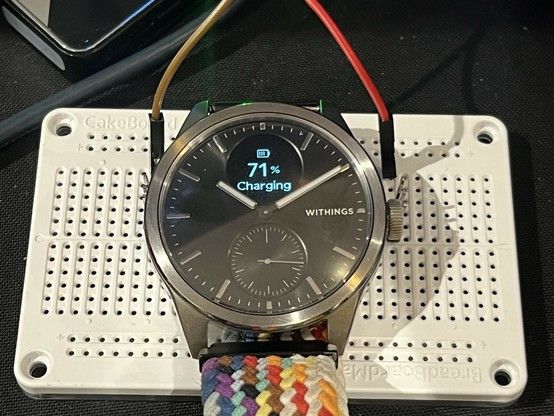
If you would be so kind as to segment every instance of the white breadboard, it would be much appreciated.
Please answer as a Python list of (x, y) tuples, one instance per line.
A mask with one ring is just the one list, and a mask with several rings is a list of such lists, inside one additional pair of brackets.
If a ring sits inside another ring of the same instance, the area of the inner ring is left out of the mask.
[[(515, 236), (507, 132), (500, 120), (485, 116), (396, 115), (395, 120), (398, 170), (408, 175), (408, 204), (403, 241), (385, 246), (383, 261), (364, 293), (342, 361), (349, 397), (354, 400), (397, 399), (508, 404), (521, 395), (527, 380)], [(33, 215), (14, 370), (19, 384), (29, 395), (43, 397), (94, 395), (125, 396), (198, 396), (200, 381), (197, 360), (191, 359), (171, 301), (148, 258), (143, 229), (142, 171), (149, 173), (150, 146), (147, 110), (61, 109), (50, 113), (43, 122)], [(374, 114), (344, 114), (355, 136), (379, 166), (378, 121)], [(166, 111), (168, 144), (186, 117), (187, 111)], [(392, 196), (397, 184), (387, 181), (384, 185), (388, 196)]]

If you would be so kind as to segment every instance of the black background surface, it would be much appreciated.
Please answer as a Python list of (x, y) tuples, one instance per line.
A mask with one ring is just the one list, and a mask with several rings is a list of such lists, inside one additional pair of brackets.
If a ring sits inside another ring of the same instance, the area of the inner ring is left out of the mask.
[[(374, 0), (331, 1), (326, 3), (369, 68), (394, 113), (491, 114), (505, 121), (511, 136), (512, 162), (520, 272), (522, 284), (529, 378), (527, 389), (518, 403), (508, 408), (479, 408), (404, 406), (371, 403), (351, 406), (352, 415), (421, 415), (521, 415), (554, 414), (554, 396), (552, 392), (552, 366), (554, 350), (553, 218), (554, 178), (552, 167), (554, 154), (553, 122), (554, 76), (554, 14), (548, 1), (451, 0), (422, 2)], [(373, 107), (350, 67), (324, 29), (300, 0), (280, 1), (249, 0), (238, 15), (208, 36), (185, 64), (169, 92), (166, 105), (171, 108), (186, 108), (196, 101), (207, 98), (220, 101), (257, 100), (294, 102), (323, 98), (332, 101), (343, 111), (372, 112)], [(178, 402), (35, 401), (25, 397), (15, 381), (12, 369), (30, 223), (39, 138), (35, 130), (0, 152), (0, 276), (1, 414), (178, 415), (201, 414), (199, 403)], [(0, 120), (63, 88), (68, 82), (2, 21), (0, 27)], [(106, 91), (82, 106), (147, 108), (160, 75), (159, 71)]]

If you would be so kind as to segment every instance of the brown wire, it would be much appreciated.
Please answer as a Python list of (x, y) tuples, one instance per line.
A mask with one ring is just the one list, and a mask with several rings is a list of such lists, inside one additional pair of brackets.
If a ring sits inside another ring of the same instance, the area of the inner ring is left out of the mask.
[(162, 104), (168, 88), (174, 76), (185, 59), (204, 36), (226, 12), (230, 9), (233, 4), (234, 0), (221, 0), (215, 8), (210, 14), (191, 35), (176, 54), (166, 69), (159, 83), (153, 100), (152, 109), (152, 118), (158, 121), (160, 117)]

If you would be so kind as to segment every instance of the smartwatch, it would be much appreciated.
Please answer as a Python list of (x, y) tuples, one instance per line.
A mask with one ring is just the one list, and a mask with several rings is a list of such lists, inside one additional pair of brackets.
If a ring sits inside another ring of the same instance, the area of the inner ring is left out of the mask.
[(274, 103), (245, 103), (233, 105), (213, 105), (203, 101), (194, 107), (173, 143), (156, 161), (147, 191), (145, 217), (146, 236), (151, 258), (172, 296), (192, 357), (199, 359), (202, 376), (201, 393), (205, 415), (347, 415), (346, 394), (338, 357), (343, 353), (361, 294), (379, 264), (385, 240), (399, 241), (402, 230), (403, 215), (400, 200), (386, 201), (381, 179), (374, 164), (334, 107), (322, 102), (311, 105), (294, 105)]

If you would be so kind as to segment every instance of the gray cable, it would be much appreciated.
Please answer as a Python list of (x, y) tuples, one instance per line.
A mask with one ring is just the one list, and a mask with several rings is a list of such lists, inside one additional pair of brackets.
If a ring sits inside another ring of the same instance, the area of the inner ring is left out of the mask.
[(154, 43), (148, 47), (64, 89), (10, 117), (0, 123), (0, 148), (6, 146), (18, 137), (40, 126), (42, 120), (47, 113), (56, 108), (75, 106), (109, 88), (141, 74), (147, 70), (162, 65), (171, 58), (200, 23), (204, 21), (211, 11), (209, 10), (166, 37)]

